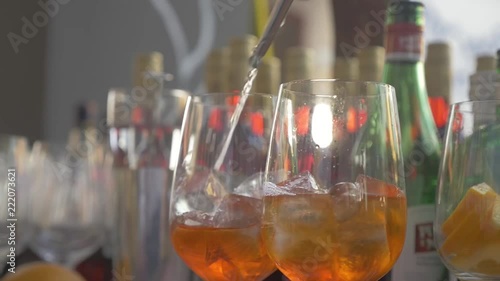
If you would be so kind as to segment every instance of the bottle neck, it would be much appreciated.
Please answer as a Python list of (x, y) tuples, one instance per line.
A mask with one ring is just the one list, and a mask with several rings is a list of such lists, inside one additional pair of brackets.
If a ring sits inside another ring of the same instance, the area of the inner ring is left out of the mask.
[[(423, 62), (419, 61), (404, 61), (395, 60), (386, 62), (384, 69), (384, 82), (394, 86), (396, 91), (396, 95), (400, 109), (407, 107), (412, 107), (413, 103), (417, 102), (423, 105), (418, 107), (424, 107), (428, 108), (430, 114), (430, 108), (428, 104), (428, 97), (426, 87), (424, 68)], [(405, 120), (401, 120), (403, 123)]]
[(423, 59), (424, 42), (423, 37), (423, 26), (410, 22), (398, 22), (387, 25), (386, 44), (386, 60), (384, 80), (390, 84), (394, 83), (396, 87), (396, 93), (398, 100), (403, 99), (402, 95), (405, 95), (404, 99), (411, 99), (407, 95), (417, 96), (418, 100), (427, 100), (427, 95), (425, 81), (425, 75)]
[(407, 22), (396, 22), (398, 23), (393, 23), (387, 26), (386, 43), (386, 61), (390, 63), (417, 63), (423, 61), (424, 42), (423, 37), (423, 26)]

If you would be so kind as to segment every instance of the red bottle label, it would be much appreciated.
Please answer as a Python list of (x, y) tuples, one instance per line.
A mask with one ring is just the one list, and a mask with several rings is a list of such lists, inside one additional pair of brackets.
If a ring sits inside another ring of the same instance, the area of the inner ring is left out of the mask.
[(386, 42), (386, 60), (407, 61), (418, 61), (422, 60), (423, 48), (424, 48), (423, 31), (423, 27), (410, 23), (395, 23), (397, 24), (392, 24), (387, 27)]
[(429, 102), (434, 119), (437, 128), (444, 128), (446, 125), (448, 117), (449, 109), (448, 105), (446, 101), (443, 97), (429, 97)]
[(434, 246), (433, 233), (433, 223), (431, 222), (432, 223), (427, 223), (417, 224), (415, 230), (416, 231), (415, 238), (416, 239), (415, 244), (415, 253), (418, 253), (433, 252), (436, 250)]

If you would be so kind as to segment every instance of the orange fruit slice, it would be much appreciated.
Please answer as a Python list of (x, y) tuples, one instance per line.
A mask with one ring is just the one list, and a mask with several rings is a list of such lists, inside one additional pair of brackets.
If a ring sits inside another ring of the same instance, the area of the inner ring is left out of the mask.
[(457, 256), (452, 262), (453, 266), (458, 269), (463, 269), (464, 272), (473, 273), (477, 273), (486, 275), (491, 276), (500, 276), (500, 241), (493, 242), (491, 241), (487, 243), (480, 243), (483, 245), (478, 247), (474, 253), (467, 257), (463, 256)]
[(441, 254), (458, 270), (471, 273), (479, 273), (488, 275), (500, 276), (500, 196), (495, 193), (489, 186), (484, 183), (470, 188), (466, 195), (449, 218), (442, 226), (443, 233), (445, 234), (445, 240), (440, 249)]
[(450, 216), (442, 225), (442, 231), (445, 236), (450, 235), (452, 231), (456, 229), (469, 213), (475, 213), (477, 218), (481, 219), (486, 212), (490, 209), (494, 202), (497, 196), (496, 192), (488, 185), (485, 183), (481, 183), (481, 184), (474, 186), (469, 189), (464, 197)]
[(59, 265), (40, 262), (36, 262), (32, 263), (26, 264), (16, 268), (16, 273), (7, 273), (5, 277), (1, 281), (85, 281), (85, 279), (75, 272), (63, 267)]
[(491, 226), (493, 231), (499, 231), (500, 229), (500, 195), (496, 198), (492, 211), (492, 215)]

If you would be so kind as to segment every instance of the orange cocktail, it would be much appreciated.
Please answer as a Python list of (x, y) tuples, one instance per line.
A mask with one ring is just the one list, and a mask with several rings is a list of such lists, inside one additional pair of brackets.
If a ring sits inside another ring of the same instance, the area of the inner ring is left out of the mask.
[[(261, 227), (260, 220), (261, 208), (251, 210), (257, 206), (261, 206), (260, 200), (238, 195), (229, 195), (228, 203), (224, 208), (225, 212), (218, 214), (203, 221), (199, 219), (194, 223), (200, 216), (196, 214), (187, 214), (177, 218), (172, 225), (172, 240), (175, 250), (179, 255), (193, 271), (205, 280), (212, 281), (224, 281), (229, 280), (233, 281), (262, 280), (277, 269), (269, 257), (261, 242)], [(195, 220), (191, 219), (194, 215)]]
[(331, 194), (304, 194), (269, 196), (264, 198), (263, 240), (269, 254), (283, 273), (292, 280), (315, 280), (362, 281), (378, 280), (389, 271), (399, 256), (404, 243), (406, 226), (406, 199), (404, 193), (396, 187), (369, 178), (358, 199), (336, 197)]

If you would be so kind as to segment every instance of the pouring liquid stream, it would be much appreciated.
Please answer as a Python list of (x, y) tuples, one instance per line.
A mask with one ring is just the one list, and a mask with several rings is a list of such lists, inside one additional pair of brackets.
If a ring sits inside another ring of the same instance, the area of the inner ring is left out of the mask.
[(230, 129), (228, 135), (225, 137), (222, 149), (215, 163), (214, 168), (215, 171), (219, 171), (221, 167), (224, 162), (225, 157), (231, 143), (232, 137), (237, 126), (239, 120), (244, 108), (247, 99), (250, 93), (255, 79), (258, 73), (258, 69), (254, 67), (249, 71), (247, 79), (245, 83), (241, 92), (241, 96), (233, 114), (230, 121)]
[(219, 171), (223, 163), (230, 145), (232, 138), (240, 117), (243, 111), (245, 103), (251, 91), (253, 84), (258, 72), (258, 67), (262, 58), (263, 58), (270, 46), (280, 28), (283, 24), (287, 14), (294, 0), (278, 0), (274, 6), (264, 32), (250, 59), (250, 70), (248, 74), (247, 80), (243, 87), (239, 101), (231, 118), (229, 134), (225, 137), (222, 149), (213, 167), (215, 171)]

